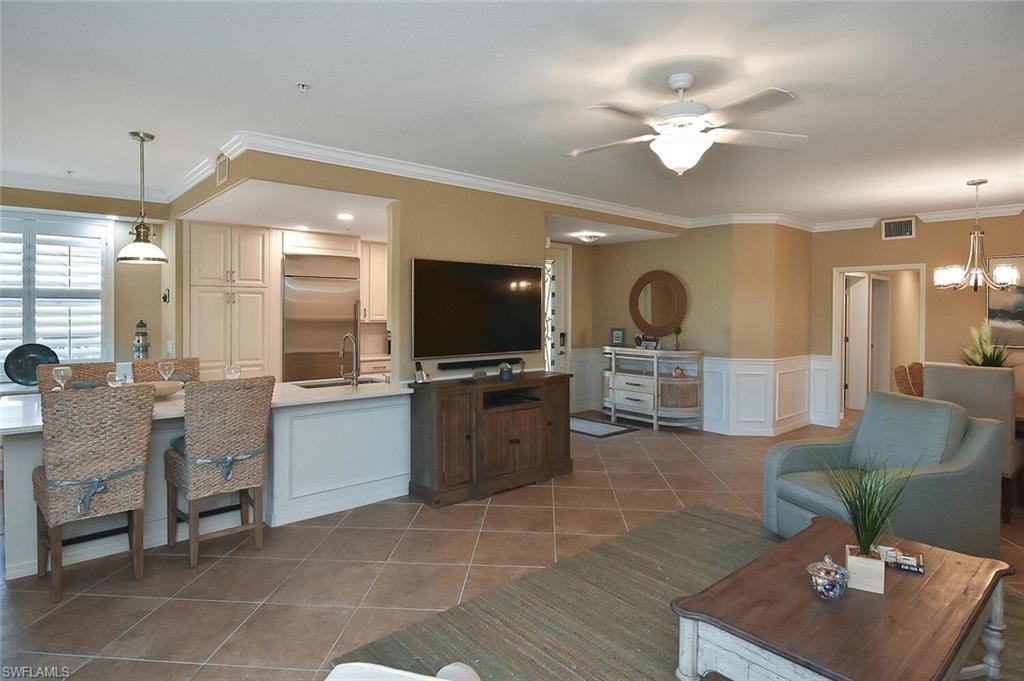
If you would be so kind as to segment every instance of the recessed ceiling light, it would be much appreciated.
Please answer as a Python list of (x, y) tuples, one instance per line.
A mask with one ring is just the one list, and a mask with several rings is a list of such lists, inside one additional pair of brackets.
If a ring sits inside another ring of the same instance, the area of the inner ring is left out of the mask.
[(296, 89), (301, 93), (308, 92), (311, 88), (311, 84), (307, 82), (300, 81), (295, 83)]
[(309, 230), (308, 226), (304, 225), (297, 225), (293, 228), (296, 230), (303, 231), (307, 231)]
[(354, 215), (350, 213), (338, 213), (336, 217), (339, 220), (346, 221), (350, 221), (354, 220)]

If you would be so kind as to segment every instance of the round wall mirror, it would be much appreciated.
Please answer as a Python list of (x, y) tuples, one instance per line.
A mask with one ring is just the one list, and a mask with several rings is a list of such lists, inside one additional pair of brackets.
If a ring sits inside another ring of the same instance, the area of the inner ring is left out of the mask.
[(658, 337), (669, 335), (675, 326), (680, 325), (685, 317), (687, 309), (687, 300), (685, 290), (682, 283), (675, 275), (663, 270), (655, 270), (645, 274), (638, 279), (631, 290), (629, 302), (630, 313), (634, 323), (645, 335)]

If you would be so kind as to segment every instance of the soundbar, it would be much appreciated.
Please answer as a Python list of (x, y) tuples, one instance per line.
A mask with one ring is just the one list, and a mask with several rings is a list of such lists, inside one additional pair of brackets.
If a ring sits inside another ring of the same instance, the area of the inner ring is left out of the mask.
[(506, 362), (513, 366), (517, 365), (522, 361), (522, 357), (512, 357), (508, 358), (501, 358), (485, 359), (469, 360), (445, 362), (439, 362), (437, 366), (438, 370), (448, 370), (473, 369), (483, 367), (496, 366), (504, 362)]

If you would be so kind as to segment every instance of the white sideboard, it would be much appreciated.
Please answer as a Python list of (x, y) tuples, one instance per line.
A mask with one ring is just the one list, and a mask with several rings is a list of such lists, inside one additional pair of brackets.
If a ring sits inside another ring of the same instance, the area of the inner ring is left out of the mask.
[(694, 350), (648, 350), (637, 348), (605, 346), (603, 350), (604, 364), (602, 386), (602, 409), (615, 422), (620, 418), (650, 423), (656, 431), (661, 426), (677, 426), (703, 429), (703, 352)]

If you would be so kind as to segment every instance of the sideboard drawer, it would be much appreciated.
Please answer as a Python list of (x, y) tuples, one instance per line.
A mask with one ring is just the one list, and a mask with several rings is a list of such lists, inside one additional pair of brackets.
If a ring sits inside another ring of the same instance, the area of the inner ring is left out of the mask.
[(654, 395), (650, 393), (644, 393), (618, 389), (613, 391), (613, 401), (618, 405), (628, 408), (634, 408), (653, 409), (654, 405)]
[(624, 374), (614, 374), (613, 387), (619, 390), (648, 393), (653, 394), (655, 390), (655, 380), (651, 377), (639, 376)]

